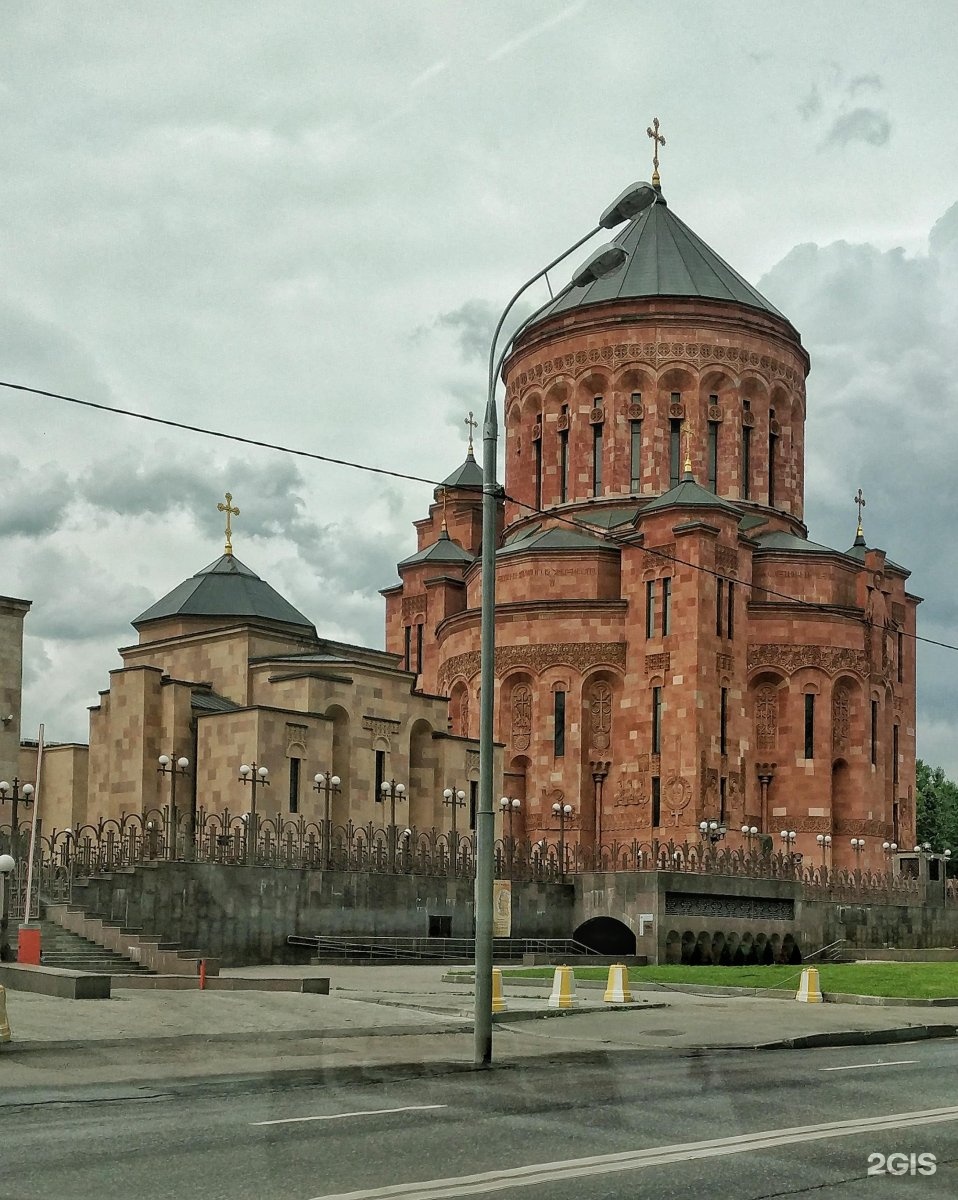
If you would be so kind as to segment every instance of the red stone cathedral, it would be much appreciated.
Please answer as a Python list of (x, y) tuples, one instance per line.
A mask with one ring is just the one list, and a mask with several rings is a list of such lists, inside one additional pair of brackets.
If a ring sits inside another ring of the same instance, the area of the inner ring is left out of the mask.
[[(703, 820), (738, 847), (756, 830), (782, 848), (781, 831), (797, 834), (793, 848), (810, 864), (883, 869), (887, 844), (914, 845), (916, 597), (905, 590), (909, 572), (866, 543), (860, 523), (852, 548), (841, 551), (810, 541), (803, 521), (805, 384), (810, 359), (794, 326), (679, 219), (660, 195), (615, 238), (629, 256), (620, 273), (568, 294), (520, 332), (505, 366), (505, 491), (497, 556), (496, 735), (505, 748), (504, 792), (518, 800), (512, 832), (518, 837), (557, 837), (553, 803), (572, 805), (566, 837), (586, 848), (653, 838), (698, 841)], [(418, 551), (397, 565), (402, 583), (386, 590), (386, 647), (416, 673), (419, 690), (449, 697), (451, 732), (475, 737), (479, 718), (481, 475), (470, 444), (468, 458), (437, 490), (427, 518), (417, 522)]]

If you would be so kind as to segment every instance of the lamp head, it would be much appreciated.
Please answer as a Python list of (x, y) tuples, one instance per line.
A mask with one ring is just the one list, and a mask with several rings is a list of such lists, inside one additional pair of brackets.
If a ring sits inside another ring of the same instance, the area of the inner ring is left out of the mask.
[(341, 783), (341, 778), (335, 775), (333, 775), (331, 779), (331, 784), (334, 789), (340, 787)]
[(158, 762), (161, 767), (165, 767), (169, 766), (171, 760), (168, 755), (162, 754), (158, 758)]
[(652, 205), (657, 197), (657, 193), (649, 182), (637, 182), (628, 186), (601, 215), (599, 223), (602, 228), (610, 229), (632, 218)]
[(185, 757), (180, 757), (177, 761), (177, 766), (180, 770), (184, 771), (190, 766), (189, 760)]
[(23, 797), (28, 800), (33, 795), (35, 790), (34, 785), (28, 783), (23, 786), (22, 793)]
[(502, 796), (499, 801), (501, 810), (508, 809), (510, 805), (510, 801), (508, 797)]
[(242, 764), (239, 769), (240, 776), (244, 778), (248, 777), (251, 773), (251, 767), (247, 764)]
[(562, 811), (562, 805), (558, 803), (554, 803), (552, 807), (553, 813), (557, 815)]
[(257, 775), (262, 779), (266, 779), (269, 774), (269, 770), (264, 766), (262, 766), (257, 769)]
[(395, 787), (396, 794), (400, 796), (404, 795), (406, 790), (405, 785), (401, 783), (397, 783)]
[(513, 798), (511, 804), (512, 809), (516, 811), (520, 809), (521, 803), (518, 798)]
[(607, 244), (598, 248), (574, 274), (571, 281), (572, 287), (584, 287), (598, 280), (612, 275), (619, 271), (626, 261), (628, 256), (622, 247), (611, 244)]
[(14, 858), (8, 854), (2, 854), (0, 857), (0, 874), (7, 875), (12, 873), (16, 865)]

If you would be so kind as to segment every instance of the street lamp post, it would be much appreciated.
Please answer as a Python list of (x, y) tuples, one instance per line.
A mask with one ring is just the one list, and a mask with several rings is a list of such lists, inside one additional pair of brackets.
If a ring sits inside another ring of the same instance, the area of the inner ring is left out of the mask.
[(395, 805), (397, 799), (402, 800), (406, 795), (406, 789), (404, 784), (391, 779), (382, 783), (380, 788), (383, 799), (389, 798), (390, 804), (389, 849), (389, 860), (390, 870), (395, 871), (397, 842), (395, 815)]
[(756, 826), (742, 825), (741, 832), (745, 839), (748, 852), (751, 853), (753, 839), (758, 836), (759, 831)]
[[(656, 202), (660, 194), (650, 183), (631, 184), (603, 213), (596, 227), (524, 283), (513, 296), (501, 314), (490, 345), (486, 406), (483, 420), (481, 582), (480, 719), (480, 772), (476, 838), (475, 922), (476, 928), (474, 1036), (476, 1065), (488, 1065), (492, 1059), (492, 951), (493, 947), (494, 811), (495, 571), (497, 501), (502, 493), (496, 479), (498, 440), (498, 421), (495, 392), (499, 368), (513, 338), (496, 360), (498, 341), (504, 322), (518, 299), (531, 286), (601, 230), (615, 228)], [(556, 299), (576, 288), (621, 268), (627, 256), (619, 247), (605, 248), (591, 258)], [(549, 300), (524, 323), (529, 324), (555, 301)]]
[(449, 850), (449, 863), (448, 867), (451, 879), (456, 876), (458, 860), (458, 842), (457, 819), (458, 808), (466, 806), (466, 795), (465, 791), (454, 786), (448, 786), (443, 791), (442, 804), (451, 808), (451, 830)]
[(559, 848), (560, 870), (560, 881), (564, 879), (566, 858), (565, 853), (565, 830), (566, 822), (572, 815), (573, 809), (571, 804), (554, 803), (552, 807), (553, 814), (559, 818)]
[(9, 797), (12, 806), (11, 815), (10, 853), (15, 859), (17, 855), (19, 838), (19, 818), (18, 807), (22, 800), (23, 806), (30, 806), (34, 792), (34, 786), (29, 783), (21, 783), (18, 777), (14, 777), (12, 784), (6, 781), (0, 782), (0, 804), (5, 803)]
[(170, 831), (167, 841), (167, 855), (169, 859), (175, 860), (177, 856), (178, 824), (178, 813), (176, 801), (177, 780), (178, 776), (186, 776), (190, 765), (189, 760), (184, 757), (175, 758), (162, 753), (158, 759), (158, 773), (170, 776)]
[(502, 813), (508, 818), (508, 840), (507, 844), (509, 864), (509, 878), (512, 879), (515, 856), (515, 841), (513, 825), (514, 817), (521, 808), (521, 800), (518, 798), (502, 796), (499, 801)]
[(783, 843), (783, 853), (791, 856), (793, 848), (797, 839), (797, 835), (795, 831), (783, 830), (780, 833), (780, 837)]
[(851, 847), (855, 855), (856, 867), (861, 863), (861, 856), (865, 847), (865, 839), (852, 837), (850, 840)]
[(257, 838), (257, 791), (259, 787), (270, 786), (269, 771), (265, 766), (259, 766), (253, 761), (251, 765), (242, 764), (239, 769), (239, 781), (243, 784), (249, 784), (251, 791), (251, 801), (250, 810), (246, 824), (245, 841), (245, 850), (246, 866), (254, 866), (254, 855)]
[(314, 774), (314, 789), (324, 797), (323, 842), (322, 867), (329, 870), (330, 862), (331, 836), (331, 795), (341, 792), (341, 778), (327, 771)]
[(713, 845), (724, 839), (727, 833), (727, 828), (724, 822), (708, 819), (704, 819), (699, 824), (699, 829), (703, 839), (707, 839)]
[(10, 854), (0, 854), (0, 962), (11, 962), (14, 957), (11, 950), (9, 940), (9, 893), (8, 880), (15, 868), (16, 864), (15, 860)]
[(827, 861), (832, 843), (832, 836), (829, 834), (818, 834), (816, 838), (817, 843), (822, 853), (822, 863), (823, 867), (827, 865)]

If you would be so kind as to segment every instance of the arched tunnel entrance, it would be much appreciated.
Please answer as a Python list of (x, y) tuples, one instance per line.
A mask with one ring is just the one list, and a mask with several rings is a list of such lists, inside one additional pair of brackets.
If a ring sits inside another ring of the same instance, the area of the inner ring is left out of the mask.
[(586, 921), (574, 930), (573, 936), (576, 941), (603, 956), (635, 956), (637, 947), (635, 934), (624, 922), (610, 917), (597, 917)]

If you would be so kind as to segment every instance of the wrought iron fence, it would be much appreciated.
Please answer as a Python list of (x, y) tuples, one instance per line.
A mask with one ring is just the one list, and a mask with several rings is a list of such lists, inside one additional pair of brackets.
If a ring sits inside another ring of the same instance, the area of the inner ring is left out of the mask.
[[(39, 839), (36, 863), (41, 893), (47, 899), (69, 899), (72, 880), (154, 861), (194, 861), (227, 865), (441, 876), (467, 880), (474, 878), (476, 849), (474, 835), (394, 826), (335, 824), (283, 816), (250, 819), (247, 814), (198, 811), (194, 822), (187, 813), (172, 823), (169, 805), (141, 814), (131, 814), (46, 833)], [(923, 896), (919, 880), (886, 873), (809, 866), (790, 853), (726, 847), (708, 842), (662, 840), (611, 842), (593, 848), (566, 841), (535, 841), (506, 837), (494, 842), (496, 878), (520, 881), (556, 881), (590, 872), (632, 872), (651, 871), (788, 881), (802, 885), (805, 898), (857, 902), (909, 903)], [(26, 864), (21, 861), (15, 874), (13, 896), (22, 896)], [(949, 881), (946, 899), (958, 902), (958, 888)], [(0, 846), (9, 843), (9, 830), (0, 829)]]

